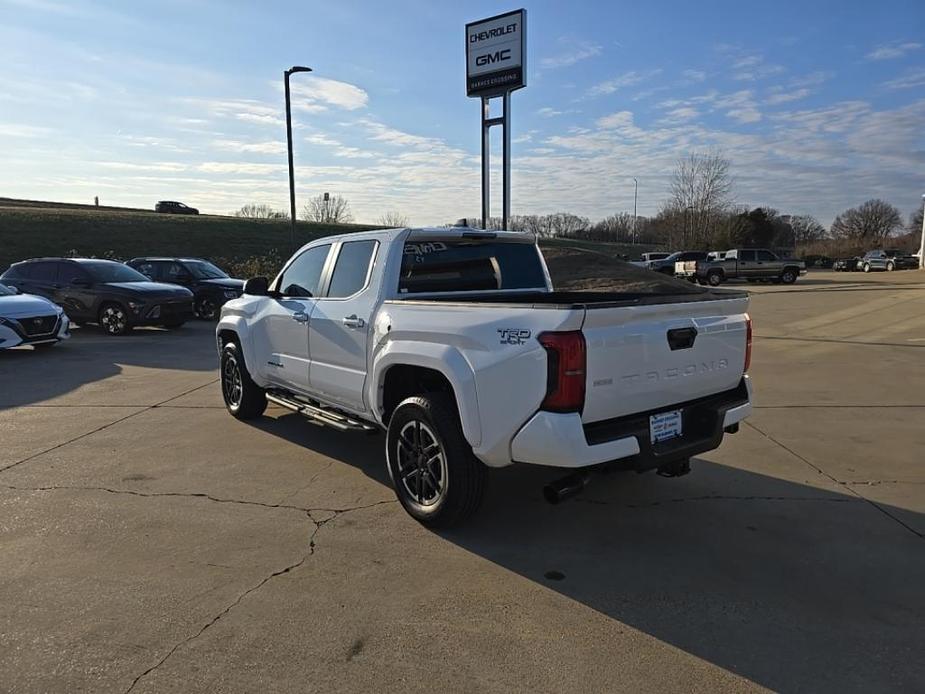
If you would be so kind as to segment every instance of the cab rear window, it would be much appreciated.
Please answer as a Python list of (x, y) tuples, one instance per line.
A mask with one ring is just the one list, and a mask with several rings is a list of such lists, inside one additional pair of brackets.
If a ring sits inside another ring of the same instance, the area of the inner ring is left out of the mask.
[(546, 277), (536, 248), (533, 244), (464, 239), (457, 241), (410, 241), (405, 243), (398, 291), (405, 294), (422, 293), (541, 289), (546, 287)]

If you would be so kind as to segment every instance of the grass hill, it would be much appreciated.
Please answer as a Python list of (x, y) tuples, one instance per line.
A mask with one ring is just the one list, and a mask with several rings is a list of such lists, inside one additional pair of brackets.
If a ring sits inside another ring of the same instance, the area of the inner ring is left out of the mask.
[[(218, 262), (234, 273), (249, 275), (268, 271), (291, 255), (289, 221), (252, 219), (212, 215), (187, 216), (160, 214), (146, 210), (0, 198), (0, 273), (14, 262), (32, 257), (74, 255), (105, 257), (122, 260), (145, 255), (167, 255), (205, 257)], [(624, 253), (635, 255), (651, 249), (647, 246), (597, 243), (569, 239), (541, 241), (543, 246), (579, 248), (615, 256)], [(378, 228), (372, 225), (328, 225), (299, 221), (296, 232), (296, 246), (326, 235)], [(255, 258), (266, 260), (254, 262)]]

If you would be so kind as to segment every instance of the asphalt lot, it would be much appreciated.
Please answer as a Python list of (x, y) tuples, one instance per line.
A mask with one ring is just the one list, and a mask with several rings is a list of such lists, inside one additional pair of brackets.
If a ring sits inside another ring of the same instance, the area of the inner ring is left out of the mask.
[(44, 354), (25, 347), (0, 354), (0, 689), (21, 692), (70, 691), (749, 691), (763, 688), (820, 692), (925, 691), (925, 273), (838, 274), (819, 272), (791, 286), (751, 286), (756, 335), (752, 370), (758, 408), (748, 424), (716, 451), (694, 461), (692, 474), (675, 480), (631, 473), (602, 476), (579, 497), (552, 508), (542, 501), (541, 487), (555, 472), (509, 468), (492, 475), (489, 495), (476, 521), (453, 533), (434, 534), (409, 519), (394, 500), (382, 460), (383, 439), (323, 430), (279, 408), (254, 425), (235, 421), (222, 408), (210, 325), (197, 322), (173, 333), (146, 328), (124, 338), (108, 338), (93, 328), (76, 329), (72, 340)]

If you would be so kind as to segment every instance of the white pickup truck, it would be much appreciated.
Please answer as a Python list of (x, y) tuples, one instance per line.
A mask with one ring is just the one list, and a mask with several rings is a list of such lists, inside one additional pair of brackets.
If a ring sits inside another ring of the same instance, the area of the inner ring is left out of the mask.
[(386, 431), (385, 460), (400, 503), (420, 523), (445, 527), (461, 522), (479, 506), (489, 469), (521, 463), (564, 469), (568, 474), (544, 488), (545, 497), (553, 503), (584, 486), (591, 470), (606, 466), (673, 475), (688, 473), (690, 457), (715, 448), (751, 412), (751, 388), (747, 374), (752, 340), (746, 293), (700, 287), (624, 264), (626, 277), (607, 291), (556, 291), (535, 238), (522, 233), (439, 228), (371, 231), (318, 239), (299, 250), (271, 284), (265, 277), (248, 280), (242, 297), (225, 303), (217, 329), (223, 398), (230, 413), (241, 420), (261, 416), (269, 401), (339, 430)]

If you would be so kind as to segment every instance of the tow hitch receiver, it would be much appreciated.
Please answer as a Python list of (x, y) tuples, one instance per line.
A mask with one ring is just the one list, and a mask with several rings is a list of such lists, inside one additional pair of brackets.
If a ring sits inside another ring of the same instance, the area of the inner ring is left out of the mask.
[(686, 458), (666, 464), (657, 468), (657, 475), (664, 477), (679, 477), (691, 473), (690, 458)]

